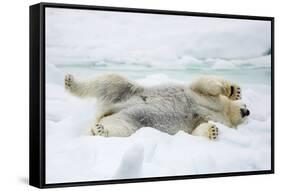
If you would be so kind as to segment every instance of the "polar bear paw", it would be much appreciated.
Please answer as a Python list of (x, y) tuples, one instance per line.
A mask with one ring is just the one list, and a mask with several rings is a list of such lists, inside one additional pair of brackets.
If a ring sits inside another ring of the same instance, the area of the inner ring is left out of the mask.
[(242, 97), (241, 93), (241, 89), (238, 85), (232, 84), (230, 87), (230, 91), (229, 98), (232, 100), (240, 100)]
[(229, 98), (230, 99), (235, 101), (236, 100), (240, 100), (242, 97), (241, 93), (241, 89), (240, 86), (237, 85), (229, 82), (228, 81), (224, 81), (222, 85), (223, 89), (222, 87), (222, 94)]
[(218, 131), (219, 132), (217, 127), (213, 124), (210, 124), (209, 128), (208, 129), (208, 137), (210, 140), (214, 140), (217, 139), (218, 135)]
[(74, 79), (73, 75), (69, 74), (68, 74), (66, 75), (65, 76), (64, 82), (65, 86), (65, 89), (70, 90), (73, 88), (74, 83)]
[(98, 123), (99, 124), (97, 124), (91, 128), (92, 134), (95, 136), (102, 136), (106, 137), (108, 136), (108, 132), (104, 127), (103, 125)]

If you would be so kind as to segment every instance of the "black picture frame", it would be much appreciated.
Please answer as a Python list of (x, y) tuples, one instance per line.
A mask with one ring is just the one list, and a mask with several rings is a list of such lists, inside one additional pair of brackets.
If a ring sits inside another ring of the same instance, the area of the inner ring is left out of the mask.
[[(207, 178), (216, 177), (237, 176), (266, 174), (270, 174), (274, 173), (274, 18), (270, 17), (239, 15), (208, 13), (203, 13), (179, 11), (161, 10), (143, 9), (112, 7), (67, 4), (45, 3), (40, 3), (31, 6), (29, 11), (30, 15), (30, 80), (30, 120), (29, 159), (29, 184), (39, 188), (48, 188), (74, 186), (97, 185), (105, 184), (128, 183), (140, 182), (173, 180), (184, 179)], [(271, 94), (271, 169), (262, 171), (228, 172), (230, 173), (203, 174), (178, 176), (158, 177), (134, 179), (108, 180), (64, 183), (46, 184), (45, 179), (45, 8), (50, 8), (61, 8), (87, 10), (97, 10), (110, 11), (127, 12), (140, 13), (157, 14), (172, 15), (195, 16), (206, 17), (243, 19), (256, 20), (263, 20), (271, 22)]]

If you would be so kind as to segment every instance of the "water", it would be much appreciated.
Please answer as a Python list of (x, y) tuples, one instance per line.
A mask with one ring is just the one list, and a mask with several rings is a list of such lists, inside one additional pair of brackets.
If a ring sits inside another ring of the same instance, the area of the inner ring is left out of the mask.
[(213, 69), (209, 67), (174, 67), (152, 66), (146, 65), (128, 64), (124, 64), (96, 65), (92, 65), (78, 64), (76, 65), (57, 65), (57, 67), (66, 73), (70, 73), (84, 78), (90, 78), (98, 75), (104, 73), (117, 73), (125, 76), (133, 80), (144, 78), (149, 75), (162, 74), (166, 75), (170, 78), (175, 79), (181, 81), (189, 81), (201, 75), (213, 75), (220, 76), (231, 81), (234, 81), (238, 83), (249, 84), (257, 84), (270, 85), (271, 81), (271, 67), (241, 67), (233, 69)]

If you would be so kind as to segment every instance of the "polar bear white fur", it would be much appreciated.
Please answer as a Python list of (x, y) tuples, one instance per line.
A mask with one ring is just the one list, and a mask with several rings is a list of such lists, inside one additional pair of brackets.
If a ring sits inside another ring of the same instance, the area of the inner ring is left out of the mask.
[(204, 76), (198, 79), (189, 85), (167, 84), (151, 87), (145, 87), (135, 83), (117, 74), (105, 74), (88, 81), (80, 81), (75, 79), (73, 75), (67, 74), (65, 77), (65, 88), (74, 95), (81, 97), (93, 97), (97, 99), (98, 113), (92, 125), (91, 130), (93, 134), (108, 137), (116, 136), (117, 137), (124, 137), (129, 136), (142, 127), (151, 127), (172, 135), (181, 130), (194, 135), (207, 137), (212, 140), (216, 139), (218, 135), (218, 128), (208, 121), (219, 122), (228, 126), (235, 128), (244, 121), (249, 114), (249, 111), (241, 101), (241, 88), (237, 85), (223, 79), (212, 76)]

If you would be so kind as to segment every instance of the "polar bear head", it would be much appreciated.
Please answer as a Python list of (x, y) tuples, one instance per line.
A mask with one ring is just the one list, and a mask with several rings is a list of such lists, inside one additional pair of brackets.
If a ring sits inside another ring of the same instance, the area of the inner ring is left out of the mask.
[(232, 127), (236, 127), (241, 124), (244, 123), (247, 118), (250, 114), (250, 112), (247, 108), (246, 104), (245, 104), (239, 100), (235, 101), (233, 101), (229, 102), (229, 103), (225, 109), (225, 113), (228, 118), (230, 122)]

